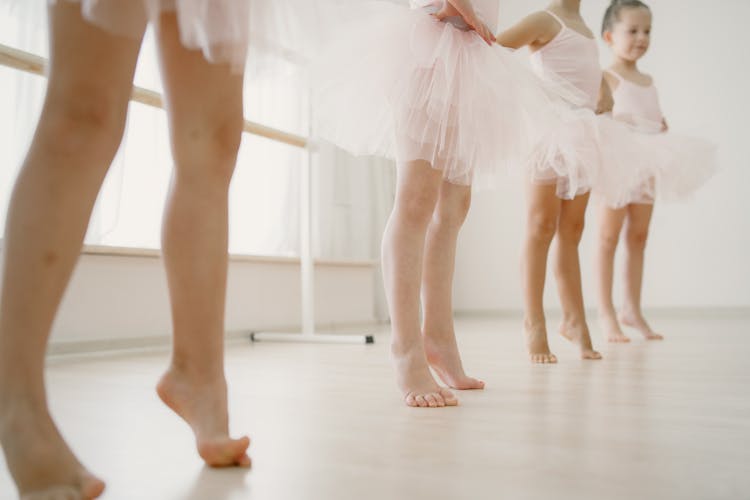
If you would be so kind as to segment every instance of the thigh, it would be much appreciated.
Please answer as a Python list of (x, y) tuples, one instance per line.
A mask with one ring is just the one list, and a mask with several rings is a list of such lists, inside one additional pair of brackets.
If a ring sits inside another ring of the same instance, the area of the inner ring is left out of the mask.
[(132, 90), (132, 83), (142, 38), (143, 29), (137, 37), (117, 36), (93, 25), (84, 19), (78, 2), (58, 1), (49, 8), (50, 50), (49, 80), (45, 110), (61, 110), (74, 119), (92, 121), (99, 125), (118, 124), (124, 120)]
[(628, 216), (628, 231), (641, 234), (645, 234), (648, 232), (650, 225), (654, 208), (654, 204), (631, 204), (627, 206)]
[[(182, 149), (189, 152), (191, 144), (198, 146), (207, 142), (215, 145), (236, 147), (243, 125), (243, 73), (227, 63), (210, 63), (201, 51), (188, 49), (181, 42), (176, 12), (165, 12), (159, 17), (156, 26), (160, 63), (171, 132), (175, 153), (179, 154)], [(182, 163), (176, 158), (178, 166)]]
[(620, 234), (626, 217), (628, 213), (628, 208), (626, 207), (615, 209), (608, 207), (605, 203), (601, 203), (599, 211), (599, 218), (600, 236), (609, 240), (617, 240)]
[(560, 226), (573, 226), (577, 228), (582, 228), (585, 220), (585, 216), (590, 196), (590, 192), (585, 194), (580, 195), (571, 200), (564, 200), (561, 202), (560, 221)]
[(434, 168), (426, 161), (411, 161), (407, 162), (399, 163), (397, 167), (397, 177), (396, 204), (404, 208), (411, 207), (423, 207), (427, 206), (434, 207), (437, 202), (442, 182), (442, 172)]
[(439, 191), (438, 206), (438, 210), (444, 210), (457, 211), (462, 214), (468, 211), (471, 201), (471, 186), (460, 185), (443, 180)]
[(561, 200), (557, 195), (557, 188), (556, 184), (545, 184), (527, 183), (527, 207), (530, 223), (534, 223), (536, 218), (536, 220), (543, 219), (546, 224), (556, 224), (561, 210)]

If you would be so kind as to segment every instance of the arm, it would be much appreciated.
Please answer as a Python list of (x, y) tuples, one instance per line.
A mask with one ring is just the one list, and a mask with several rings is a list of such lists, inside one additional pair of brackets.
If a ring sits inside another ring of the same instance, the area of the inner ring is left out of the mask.
[(612, 91), (608, 78), (605, 73), (605, 75), (602, 79), (600, 88), (599, 97), (596, 110), (596, 114), (601, 114), (613, 111), (614, 101)]
[(491, 31), (481, 19), (477, 15), (470, 1), (468, 0), (446, 0), (441, 10), (432, 15), (441, 21), (448, 17), (458, 16), (462, 17), (467, 24), (483, 38), (488, 45), (492, 45), (495, 41), (495, 38)]
[(543, 12), (537, 12), (528, 16), (512, 27), (497, 35), (496, 39), (499, 44), (508, 48), (517, 49), (526, 46), (543, 45), (549, 42), (559, 31), (559, 27), (552, 17)]
[(453, 7), (457, 13), (465, 19), (467, 23), (472, 19), (477, 20), (477, 15), (470, 0), (447, 0), (445, 3), (445, 8)]

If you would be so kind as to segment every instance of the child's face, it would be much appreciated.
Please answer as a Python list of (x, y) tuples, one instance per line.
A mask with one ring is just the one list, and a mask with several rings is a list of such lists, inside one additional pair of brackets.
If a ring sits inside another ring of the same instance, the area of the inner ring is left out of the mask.
[(636, 8), (626, 8), (621, 10), (619, 14), (619, 19), (614, 25), (612, 31), (605, 33), (605, 39), (617, 56), (628, 61), (636, 61), (642, 57), (648, 50), (650, 43), (650, 37), (652, 21), (652, 16), (650, 10), (642, 7)]

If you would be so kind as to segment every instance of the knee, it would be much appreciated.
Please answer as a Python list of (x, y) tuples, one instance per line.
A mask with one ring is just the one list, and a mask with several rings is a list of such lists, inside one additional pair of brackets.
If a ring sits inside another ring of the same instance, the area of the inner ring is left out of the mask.
[(643, 228), (628, 228), (626, 235), (626, 239), (628, 247), (632, 248), (639, 249), (645, 248), (648, 237), (648, 230)]
[(411, 191), (400, 195), (395, 207), (402, 222), (413, 229), (423, 229), (429, 224), (436, 206), (436, 194), (430, 193), (425, 190), (420, 190), (416, 191)]
[(557, 218), (543, 214), (530, 214), (528, 221), (528, 233), (529, 237), (535, 240), (548, 243), (553, 239), (557, 230)]
[(614, 252), (619, 242), (619, 235), (611, 232), (602, 232), (599, 238), (599, 245), (602, 250)]
[(581, 240), (585, 225), (583, 218), (569, 221), (565, 221), (560, 224), (559, 231), (559, 238), (566, 241), (578, 243)]
[(171, 134), (175, 164), (178, 176), (184, 178), (197, 178), (204, 184), (214, 185), (218, 184), (228, 186), (234, 171), (240, 146), (244, 120), (241, 112), (233, 113), (220, 119), (208, 118), (199, 120), (193, 119), (189, 124), (172, 121)]
[(438, 209), (435, 215), (436, 222), (441, 226), (453, 228), (460, 228), (467, 218), (471, 205), (471, 192), (467, 189), (465, 193), (460, 194), (451, 198), (450, 202), (441, 199), (438, 203)]
[[(120, 143), (124, 129), (127, 110), (127, 101), (123, 102), (111, 90), (82, 82), (70, 84), (64, 88), (57, 88), (51, 82), (40, 121), (39, 129), (46, 149), (57, 158), (85, 157), (102, 159), (99, 163), (105, 170), (114, 156)], [(90, 165), (92, 162), (71, 162), (71, 164)]]

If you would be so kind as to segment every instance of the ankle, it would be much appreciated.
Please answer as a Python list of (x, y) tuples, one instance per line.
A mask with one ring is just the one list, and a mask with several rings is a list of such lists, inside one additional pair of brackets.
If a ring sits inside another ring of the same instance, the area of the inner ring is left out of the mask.
[(398, 357), (405, 357), (414, 355), (416, 353), (424, 353), (424, 345), (423, 341), (420, 337), (419, 339), (394, 339), (391, 343), (391, 355)]
[(585, 328), (587, 325), (586, 318), (578, 315), (564, 315), (563, 319), (561, 323), (564, 328), (569, 330), (572, 329), (578, 329)]
[(618, 318), (617, 312), (612, 308), (600, 308), (598, 314), (598, 318), (600, 322), (610, 323), (617, 322)]
[(455, 336), (455, 331), (451, 322), (447, 327), (442, 327), (434, 325), (425, 324), (422, 331), (424, 339), (433, 342), (441, 342), (449, 340)]
[(640, 311), (636, 308), (626, 306), (622, 308), (620, 313), (620, 317), (632, 321), (642, 319), (643, 317)]
[(10, 435), (16, 434), (21, 429), (27, 429), (38, 424), (42, 424), (43, 429), (45, 419), (51, 422), (51, 419), (46, 402), (38, 402), (19, 398), (14, 401), (4, 402), (0, 408), (0, 441), (4, 440)]
[(525, 317), (523, 322), (525, 330), (529, 331), (533, 331), (542, 329), (546, 329), (546, 318), (543, 316), (539, 317)]
[(226, 385), (226, 381), (223, 366), (200, 365), (200, 363), (191, 363), (174, 356), (165, 374), (165, 377), (182, 380), (191, 384), (202, 385)]
[(33, 384), (23, 383), (13, 383), (6, 385), (0, 383), (0, 420), (4, 416), (13, 413), (35, 414), (41, 412), (47, 412), (48, 410), (45, 393), (43, 388), (33, 387)]

